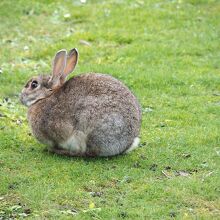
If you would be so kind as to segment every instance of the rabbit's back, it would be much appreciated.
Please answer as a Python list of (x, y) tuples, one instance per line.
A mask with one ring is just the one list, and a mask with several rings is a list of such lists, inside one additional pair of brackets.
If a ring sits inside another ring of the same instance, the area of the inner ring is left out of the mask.
[[(62, 100), (66, 100), (61, 104), (67, 109), (72, 110), (73, 116), (77, 121), (78, 126), (81, 127), (86, 123), (85, 128), (89, 128), (93, 126), (97, 120), (103, 119), (107, 115), (111, 114), (115, 115), (116, 113), (124, 118), (128, 122), (132, 121), (133, 122), (137, 121), (140, 124), (141, 113), (139, 104), (136, 98), (127, 87), (118, 80), (108, 75), (93, 73), (88, 74), (83, 74), (75, 77), (69, 80), (63, 88), (63, 91), (60, 92), (61, 97), (59, 98)], [(67, 117), (69, 116), (70, 112), (66, 111)]]

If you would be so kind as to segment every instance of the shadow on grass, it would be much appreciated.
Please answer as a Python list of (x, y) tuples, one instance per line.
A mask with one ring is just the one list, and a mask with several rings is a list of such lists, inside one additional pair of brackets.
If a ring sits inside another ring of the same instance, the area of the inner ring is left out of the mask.
[(104, 157), (96, 156), (79, 156), (63, 155), (57, 154), (48, 150), (47, 148), (44, 148), (42, 151), (43, 154), (49, 156), (54, 156), (60, 159), (68, 161), (68, 160), (70, 161), (75, 160), (79, 162), (81, 161), (82, 163), (83, 161), (85, 162), (108, 161), (119, 160), (128, 156), (128, 154), (122, 154), (111, 156)]

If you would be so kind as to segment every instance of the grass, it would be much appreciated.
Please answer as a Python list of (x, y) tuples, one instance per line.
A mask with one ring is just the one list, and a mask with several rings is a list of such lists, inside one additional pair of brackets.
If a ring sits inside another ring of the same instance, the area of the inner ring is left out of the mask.
[[(0, 40), (0, 167), (0, 219), (18, 218), (43, 219), (181, 219), (220, 219), (220, 211), (220, 93), (220, 2), (216, 0), (148, 0), (111, 0), (105, 1), (89, 0), (84, 4), (78, 0), (52, 1), (1, 0), (0, 5)], [(143, 115), (140, 148), (128, 155), (111, 158), (98, 158), (94, 159), (62, 157), (43, 152), (44, 147), (31, 136), (26, 117), (26, 108), (19, 103), (18, 95), (26, 81), (31, 76), (50, 71), (51, 58), (58, 49), (77, 47), (80, 53), (80, 61), (74, 74), (93, 71), (108, 73), (123, 81), (136, 94), (143, 108)]]

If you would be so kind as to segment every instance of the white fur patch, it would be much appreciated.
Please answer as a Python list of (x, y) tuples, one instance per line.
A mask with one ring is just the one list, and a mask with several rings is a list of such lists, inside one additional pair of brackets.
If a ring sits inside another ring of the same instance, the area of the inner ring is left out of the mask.
[(130, 148), (129, 148), (124, 152), (127, 153), (128, 153), (132, 151), (138, 147), (140, 140), (140, 139), (141, 138), (137, 137), (135, 138), (134, 138), (133, 142)]
[(27, 101), (26, 103), (27, 108), (28, 107), (35, 103), (37, 101), (35, 100), (31, 100), (33, 101)]
[(59, 144), (60, 147), (64, 149), (71, 151), (69, 152), (80, 153), (84, 153), (86, 150), (86, 140), (85, 136), (81, 131), (80, 133), (73, 135), (70, 137), (64, 142)]

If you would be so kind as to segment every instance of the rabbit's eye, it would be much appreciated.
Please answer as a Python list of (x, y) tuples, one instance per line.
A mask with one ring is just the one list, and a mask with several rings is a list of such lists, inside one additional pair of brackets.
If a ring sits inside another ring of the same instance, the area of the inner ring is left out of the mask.
[(35, 89), (38, 85), (38, 83), (35, 79), (33, 82), (32, 80), (31, 87), (33, 89)]

